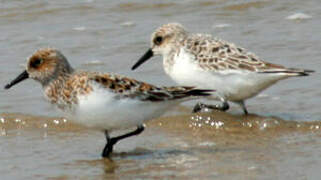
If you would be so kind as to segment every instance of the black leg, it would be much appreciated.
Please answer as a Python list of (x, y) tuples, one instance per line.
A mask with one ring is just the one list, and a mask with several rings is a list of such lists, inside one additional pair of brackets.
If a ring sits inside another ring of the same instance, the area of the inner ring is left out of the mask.
[(109, 156), (112, 152), (113, 151), (113, 147), (119, 140), (132, 136), (140, 134), (144, 129), (144, 127), (143, 125), (139, 125), (136, 130), (126, 134), (112, 138), (109, 137), (108, 131), (105, 131), (106, 140), (107, 140), (106, 146), (105, 146), (103, 151), (102, 154), (103, 157), (109, 157)]
[(199, 112), (204, 108), (205, 104), (198, 102), (194, 107), (192, 113), (196, 113)]
[(240, 102), (235, 102), (237, 103), (241, 106), (243, 111), (245, 115), (248, 115), (248, 113), (247, 109), (245, 105), (245, 102), (243, 101), (238, 101)]
[(246, 115), (250, 114), (249, 113), (246, 108), (245, 105), (243, 108), (242, 106), (244, 114)]
[(243, 100), (241, 103), (241, 106), (245, 115), (248, 115), (248, 112), (244, 102)]
[(207, 108), (210, 109), (214, 109), (218, 110), (225, 111), (229, 109), (229, 105), (225, 100), (222, 105), (209, 105), (201, 103), (200, 102), (195, 105), (192, 112), (195, 113), (199, 112), (203, 109)]
[(106, 158), (107, 157), (109, 157), (109, 155), (113, 150), (113, 146), (114, 145), (110, 144), (111, 139), (109, 135), (107, 130), (106, 129), (104, 133), (105, 133), (107, 143), (106, 144), (103, 150), (102, 155), (102, 156)]

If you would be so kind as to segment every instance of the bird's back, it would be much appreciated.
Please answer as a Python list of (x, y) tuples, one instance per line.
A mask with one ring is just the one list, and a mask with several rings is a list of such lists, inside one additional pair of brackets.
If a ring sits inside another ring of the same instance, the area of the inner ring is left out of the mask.
[(309, 70), (293, 68), (287, 68), (281, 65), (270, 63), (263, 60), (259, 58), (259, 57), (243, 48), (239, 47), (232, 43), (212, 37), (211, 35), (199, 34), (190, 34), (183, 42), (184, 47), (187, 52), (191, 54), (195, 57), (194, 59), (199, 66), (201, 68), (205, 71), (212, 71), (216, 72), (220, 71), (222, 72), (226, 70), (243, 71), (259, 73), (274, 73), (286, 76), (301, 76), (307, 75), (313, 71)]

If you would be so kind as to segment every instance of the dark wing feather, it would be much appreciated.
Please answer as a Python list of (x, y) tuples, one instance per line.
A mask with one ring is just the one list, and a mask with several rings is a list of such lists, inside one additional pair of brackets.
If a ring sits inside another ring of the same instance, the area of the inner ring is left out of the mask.
[(214, 90), (204, 90), (196, 89), (192, 87), (182, 87), (178, 86), (174, 87), (157, 87), (153, 85), (139, 81), (127, 77), (111, 74), (104, 74), (94, 73), (90, 75), (90, 80), (94, 81), (112, 92), (118, 94), (120, 98), (135, 98), (139, 99), (143, 101), (163, 101), (167, 100), (178, 99), (190, 96), (208, 96), (212, 94), (208, 93)]

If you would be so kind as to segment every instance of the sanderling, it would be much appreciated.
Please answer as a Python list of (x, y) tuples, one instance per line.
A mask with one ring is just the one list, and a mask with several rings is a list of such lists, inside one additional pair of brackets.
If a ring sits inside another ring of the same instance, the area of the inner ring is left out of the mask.
[[(140, 134), (144, 129), (143, 123), (148, 120), (158, 117), (167, 109), (171, 107), (185, 98), (193, 96), (207, 96), (213, 90), (206, 90), (196, 89), (192, 87), (157, 87), (153, 85), (122, 76), (108, 73), (77, 71), (72, 68), (65, 57), (60, 51), (51, 48), (39, 49), (28, 59), (26, 70), (21, 73), (17, 78), (5, 86), (5, 89), (9, 89), (14, 85), (28, 78), (38, 81), (43, 86), (44, 94), (48, 101), (62, 110), (69, 119), (74, 122), (91, 128), (95, 128), (105, 132), (107, 142), (102, 154), (103, 157), (108, 157), (113, 149), (113, 145), (120, 140), (131, 136)], [(109, 133), (115, 130), (131, 128), (132, 127), (138, 127), (135, 131), (116, 137), (110, 138)]]
[(248, 113), (244, 103), (245, 100), (254, 96), (271, 85), (282, 79), (294, 76), (306, 76), (313, 72), (312, 70), (289, 68), (263, 61), (257, 56), (240, 47), (228, 42), (218, 39), (206, 34), (195, 34), (187, 32), (182, 25), (175, 23), (170, 23), (160, 27), (151, 35), (151, 47), (137, 62), (131, 69), (135, 69), (154, 55), (163, 55), (163, 66), (167, 74), (180, 85), (188, 85), (195, 86), (199, 88), (208, 88), (216, 90), (210, 98), (222, 101), (223, 105), (207, 105), (199, 103), (195, 106), (193, 112), (197, 112), (204, 108), (227, 110), (229, 107), (228, 101), (236, 103), (242, 107), (245, 114)]

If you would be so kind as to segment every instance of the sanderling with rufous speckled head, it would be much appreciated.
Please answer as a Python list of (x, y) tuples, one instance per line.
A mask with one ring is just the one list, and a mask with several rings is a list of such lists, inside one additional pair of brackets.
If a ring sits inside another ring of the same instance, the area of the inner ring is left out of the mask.
[(170, 23), (160, 27), (151, 35), (151, 47), (137, 62), (132, 68), (132, 71), (149, 59), (154, 55), (163, 55), (163, 66), (167, 74), (180, 85), (188, 85), (195, 86), (199, 88), (208, 88), (216, 90), (211, 98), (222, 101), (223, 105), (207, 105), (199, 103), (195, 106), (193, 112), (197, 112), (205, 108), (225, 110), (229, 109), (228, 101), (236, 103), (242, 107), (245, 114), (248, 114), (244, 101), (256, 95), (263, 90), (280, 80), (294, 76), (306, 76), (313, 72), (312, 70), (289, 68), (279, 65), (266, 62), (262, 60), (254, 54), (246, 50), (231, 43), (218, 39), (206, 34), (195, 34), (187, 32), (181, 24), (175, 23)]
[[(34, 79), (42, 85), (44, 92), (46, 98), (64, 112), (70, 120), (88, 127), (103, 130), (106, 136), (107, 142), (102, 154), (104, 157), (108, 157), (113, 149), (113, 145), (122, 139), (141, 133), (144, 129), (143, 123), (148, 120), (158, 117), (167, 109), (186, 98), (194, 96), (208, 96), (212, 90), (204, 90), (181, 86), (171, 87), (157, 87), (153, 85), (122, 76), (108, 73), (77, 71), (72, 68), (65, 57), (60, 51), (50, 48), (44, 48), (36, 51), (28, 60), (26, 70), (10, 83), (5, 86), (5, 89), (9, 89), (14, 85), (28, 78)], [(110, 138), (109, 133), (114, 130), (131, 128), (132, 127), (138, 127), (135, 131), (116, 137)]]

